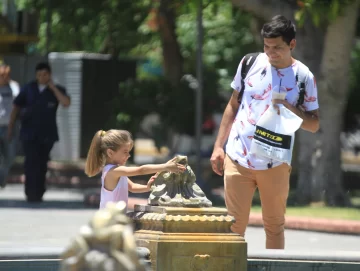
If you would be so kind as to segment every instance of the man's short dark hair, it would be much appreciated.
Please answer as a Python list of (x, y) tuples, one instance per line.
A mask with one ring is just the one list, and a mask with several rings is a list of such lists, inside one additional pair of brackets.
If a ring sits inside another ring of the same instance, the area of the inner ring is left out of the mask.
[(51, 73), (51, 69), (50, 65), (46, 62), (41, 62), (37, 64), (35, 68), (35, 70), (36, 72), (41, 70), (45, 70), (49, 72), (50, 73)]
[(285, 42), (289, 45), (291, 41), (291, 40), (295, 39), (296, 33), (296, 28), (292, 21), (281, 15), (276, 15), (278, 16), (273, 17), (270, 22), (264, 24), (262, 30), (261, 29), (261, 34), (263, 38), (273, 38), (282, 37), (284, 41)]

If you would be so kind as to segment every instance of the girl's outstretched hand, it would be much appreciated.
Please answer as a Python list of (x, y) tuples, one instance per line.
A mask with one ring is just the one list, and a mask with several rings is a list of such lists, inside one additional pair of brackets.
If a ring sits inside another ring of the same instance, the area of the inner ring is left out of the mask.
[(156, 174), (152, 176), (149, 180), (147, 184), (147, 187), (150, 191), (152, 184), (153, 184), (155, 180), (158, 175), (159, 174)]
[(184, 165), (177, 163), (176, 162), (176, 157), (174, 157), (165, 164), (166, 165), (166, 169), (171, 172), (177, 173), (181, 173), (185, 171), (185, 169), (186, 169)]

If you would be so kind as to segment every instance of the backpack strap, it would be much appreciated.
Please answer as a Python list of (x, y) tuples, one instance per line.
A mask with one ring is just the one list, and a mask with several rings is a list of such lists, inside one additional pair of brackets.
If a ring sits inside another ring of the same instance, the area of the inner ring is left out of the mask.
[(303, 69), (299, 69), (296, 75), (296, 80), (299, 90), (299, 95), (298, 100), (296, 104), (296, 107), (298, 107), (302, 105), (304, 103), (306, 90), (306, 86), (307, 72)]
[(246, 54), (242, 63), (241, 72), (241, 86), (242, 86), (239, 92), (238, 99), (238, 103), (241, 103), (243, 94), (245, 87), (245, 85), (244, 80), (247, 74), (254, 63), (257, 57), (260, 53), (258, 52), (254, 53)]

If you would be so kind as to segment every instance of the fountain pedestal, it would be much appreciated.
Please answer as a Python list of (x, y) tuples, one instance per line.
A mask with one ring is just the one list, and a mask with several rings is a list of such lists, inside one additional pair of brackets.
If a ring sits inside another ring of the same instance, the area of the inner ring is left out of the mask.
[(234, 221), (233, 217), (228, 215), (226, 209), (209, 207), (203, 208), (163, 207), (144, 205), (136, 205), (131, 216), (134, 220), (135, 226), (135, 235), (137, 242), (137, 246), (149, 248), (150, 254), (152, 270), (161, 271), (206, 271), (247, 271), (247, 245), (243, 237), (231, 232), (230, 227)]

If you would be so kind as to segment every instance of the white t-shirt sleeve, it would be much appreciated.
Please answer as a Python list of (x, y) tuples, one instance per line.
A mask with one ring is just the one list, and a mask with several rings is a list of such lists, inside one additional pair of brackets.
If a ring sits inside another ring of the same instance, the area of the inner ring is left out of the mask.
[(309, 74), (308, 74), (305, 86), (306, 93), (305, 94), (304, 100), (304, 104), (303, 104), (306, 109), (306, 111), (311, 111), (316, 110), (319, 108), (318, 97), (317, 85), (315, 76), (309, 71)]
[(10, 80), (9, 85), (12, 91), (14, 99), (16, 97), (17, 97), (20, 91), (20, 87), (19, 83), (13, 80)]
[(237, 91), (240, 92), (242, 85), (241, 80), (241, 76), (242, 64), (244, 60), (245, 57), (243, 57), (243, 58), (239, 64), (236, 74), (233, 80), (230, 85), (231, 85), (232, 88)]

